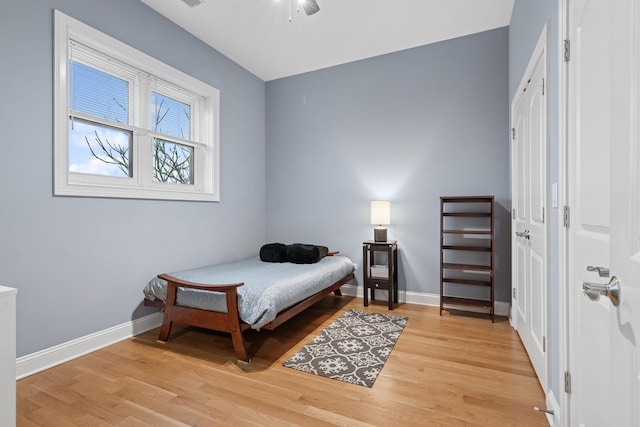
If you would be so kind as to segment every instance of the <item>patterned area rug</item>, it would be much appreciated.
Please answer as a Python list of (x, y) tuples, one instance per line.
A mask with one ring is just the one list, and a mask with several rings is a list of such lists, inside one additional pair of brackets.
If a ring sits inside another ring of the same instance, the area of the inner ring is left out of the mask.
[(349, 310), (332, 323), (283, 364), (284, 366), (322, 376), (368, 387), (372, 387), (406, 324), (408, 318), (397, 316), (353, 310)]

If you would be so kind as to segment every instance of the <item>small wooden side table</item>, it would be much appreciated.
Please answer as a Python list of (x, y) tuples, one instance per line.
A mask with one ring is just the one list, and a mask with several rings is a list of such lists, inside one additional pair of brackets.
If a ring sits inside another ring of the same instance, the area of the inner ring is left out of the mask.
[[(375, 301), (375, 290), (382, 289), (388, 291), (388, 306), (389, 310), (393, 310), (393, 303), (398, 303), (397, 244), (397, 240), (383, 242), (367, 241), (363, 242), (363, 293), (364, 307), (368, 306), (370, 290), (370, 300)], [(385, 263), (377, 264), (375, 260), (381, 258), (382, 253), (386, 253), (387, 257)]]

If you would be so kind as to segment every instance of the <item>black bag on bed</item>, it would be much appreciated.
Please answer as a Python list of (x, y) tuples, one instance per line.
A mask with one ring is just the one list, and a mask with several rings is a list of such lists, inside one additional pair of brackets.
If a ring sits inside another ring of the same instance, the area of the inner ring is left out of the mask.
[(299, 264), (309, 264), (317, 262), (328, 254), (328, 248), (325, 246), (295, 243), (290, 245), (286, 245), (281, 243), (270, 243), (262, 246), (260, 250), (260, 259), (264, 262), (271, 262), (276, 263), (289, 262)]
[(296, 244), (288, 245), (286, 250), (287, 260), (292, 263), (301, 264), (308, 264), (315, 263), (328, 254), (328, 247), (306, 244), (294, 243)]
[(287, 245), (280, 243), (270, 243), (262, 246), (260, 250), (260, 259), (264, 262), (269, 262), (280, 263), (288, 261), (287, 256)]

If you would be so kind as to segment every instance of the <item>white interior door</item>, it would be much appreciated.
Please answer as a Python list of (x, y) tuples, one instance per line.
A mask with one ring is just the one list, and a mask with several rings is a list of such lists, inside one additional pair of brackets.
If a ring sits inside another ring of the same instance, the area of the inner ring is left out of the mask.
[(547, 110), (545, 93), (546, 69), (546, 29), (540, 40), (512, 105), (513, 142), (512, 147), (512, 198), (513, 202), (512, 225), (514, 232), (512, 239), (513, 279), (513, 324), (519, 334), (542, 386), (545, 391), (547, 387), (546, 328), (547, 305), (546, 296), (546, 251), (547, 231), (545, 221), (545, 214), (547, 175), (547, 133), (546, 124)]
[(612, 13), (612, 28), (611, 145), (611, 252), (611, 274), (620, 280), (620, 304), (610, 318), (610, 340), (612, 371), (609, 387), (613, 390), (611, 410), (620, 415), (618, 419), (620, 423), (636, 426), (640, 425), (640, 242), (640, 175), (638, 169), (640, 161), (640, 6), (635, 0), (614, 1)]
[[(638, 415), (638, 343), (640, 336), (640, 225), (638, 199), (638, 83), (638, 11), (634, 0), (570, 0), (569, 5), (569, 32), (572, 45), (572, 57), (569, 66), (569, 157), (569, 200), (571, 211), (568, 246), (569, 369), (571, 376), (571, 392), (568, 396), (570, 426), (637, 426), (640, 419)], [(619, 305), (606, 295), (598, 297), (601, 292), (614, 293), (605, 287), (613, 285), (614, 278), (620, 281)], [(585, 282), (591, 290), (584, 291)]]

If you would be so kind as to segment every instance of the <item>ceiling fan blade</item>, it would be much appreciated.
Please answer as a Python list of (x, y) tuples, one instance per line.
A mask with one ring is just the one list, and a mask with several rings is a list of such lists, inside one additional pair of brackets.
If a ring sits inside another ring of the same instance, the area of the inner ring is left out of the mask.
[(317, 0), (305, 0), (303, 4), (304, 12), (305, 10), (306, 15), (312, 15), (318, 12), (320, 9), (316, 1)]

